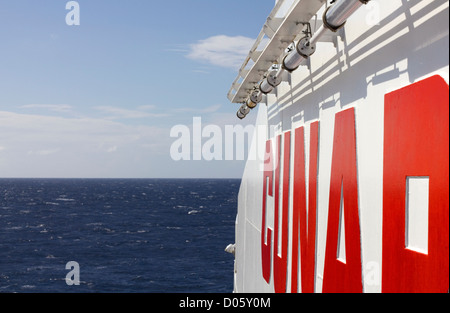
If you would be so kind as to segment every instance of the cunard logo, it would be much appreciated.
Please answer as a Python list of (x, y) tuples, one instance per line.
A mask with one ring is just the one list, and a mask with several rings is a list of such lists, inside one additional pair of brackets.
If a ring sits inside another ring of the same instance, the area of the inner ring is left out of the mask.
[[(447, 292), (449, 284), (449, 128), (448, 84), (440, 77), (435, 76), (386, 95), (384, 111), (383, 179), (381, 189), (374, 183), (372, 191), (382, 193), (381, 225), (374, 225), (378, 231), (381, 245), (366, 246), (373, 238), (364, 237), (368, 233), (362, 227), (361, 204), (370, 202), (371, 192), (360, 190), (360, 180), (368, 178), (358, 174), (362, 160), (358, 158), (357, 144), (356, 107), (336, 113), (331, 165), (330, 180), (326, 225), (318, 224), (324, 219), (318, 220), (318, 185), (320, 152), (320, 122), (310, 124), (309, 166), (306, 167), (305, 126), (289, 131), (267, 142), (262, 205), (261, 246), (262, 274), (266, 282), (273, 285), (276, 292), (286, 293), (290, 275), (291, 292), (314, 292), (317, 278), (317, 264), (321, 263), (322, 292), (362, 292), (365, 285), (381, 283), (381, 292)], [(325, 255), (317, 253), (318, 229), (326, 227)], [(363, 249), (375, 250), (382, 263), (363, 261)], [(293, 192), (291, 205), (289, 192)]]

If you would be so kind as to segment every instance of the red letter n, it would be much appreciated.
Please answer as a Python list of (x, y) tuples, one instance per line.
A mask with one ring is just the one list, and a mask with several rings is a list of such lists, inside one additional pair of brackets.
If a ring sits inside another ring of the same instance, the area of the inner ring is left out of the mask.
[[(306, 196), (305, 148), (304, 127), (296, 128), (295, 135), (294, 179), (293, 213), (292, 260), (292, 273), (291, 292), (298, 292), (298, 280), (299, 264), (301, 264), (301, 291), (304, 293), (314, 293), (315, 274), (316, 234), (317, 216), (316, 212), (317, 192), (318, 145), (319, 129), (319, 122), (313, 122), (310, 128), (310, 154), (309, 177), (309, 197)], [(301, 262), (299, 262), (299, 245), (300, 249)], [(305, 200), (308, 198), (309, 203)]]

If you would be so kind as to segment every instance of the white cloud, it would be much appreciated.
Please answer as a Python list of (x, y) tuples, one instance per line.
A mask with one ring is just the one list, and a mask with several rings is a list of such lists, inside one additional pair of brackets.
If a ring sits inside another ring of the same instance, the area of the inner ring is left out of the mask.
[(137, 108), (139, 110), (152, 110), (156, 109), (156, 106), (154, 105), (142, 105)]
[[(0, 111), (0, 177), (194, 177), (239, 177), (242, 171), (243, 161), (217, 163), (205, 161), (199, 162), (176, 162), (171, 158), (170, 149), (175, 140), (170, 135), (170, 125), (166, 128), (140, 124), (128, 124), (115, 120), (100, 118), (70, 117), (24, 114)], [(203, 109), (202, 121), (202, 126), (216, 125), (223, 130), (225, 125), (240, 123), (252, 123), (252, 116), (241, 122), (232, 114), (219, 112), (220, 104)], [(173, 110), (169, 113), (188, 116), (187, 127), (192, 130), (190, 115), (196, 115), (185, 112), (199, 112), (193, 108), (186, 108), (182, 111)], [(151, 106), (139, 107), (137, 111), (153, 111)]]
[(103, 118), (105, 119), (111, 120), (124, 119), (135, 119), (153, 117), (162, 117), (169, 116), (166, 114), (161, 114), (148, 112), (149, 110), (154, 108), (154, 106), (149, 105), (147, 106), (141, 106), (134, 110), (120, 108), (116, 107), (108, 106), (98, 106), (94, 108), (108, 115)]
[(230, 68), (234, 70), (239, 69), (248, 54), (254, 43), (255, 39), (242, 36), (234, 36), (234, 37), (223, 35), (216, 35), (218, 36), (213, 36), (190, 45), (190, 52), (187, 57), (195, 60), (204, 61), (216, 66)]
[(72, 110), (72, 106), (65, 104), (27, 104), (29, 105), (24, 105), (20, 106), (20, 108), (29, 109), (42, 109), (57, 112), (68, 112)]
[(155, 172), (162, 167), (153, 160), (160, 159), (164, 162), (170, 161), (170, 141), (169, 130), (160, 127), (137, 125), (128, 125), (111, 120), (91, 118), (73, 118), (39, 115), (23, 114), (0, 111), (0, 177), (128, 177), (153, 176)]
[(49, 156), (48, 155), (54, 154), (60, 151), (59, 147), (54, 149), (50, 149), (34, 151), (32, 150), (28, 151), (28, 155)]
[(223, 105), (217, 104), (215, 105), (209, 106), (205, 108), (187, 108), (189, 107), (183, 108), (178, 108), (171, 110), (172, 112), (179, 113), (186, 113), (205, 114), (214, 113), (218, 111), (221, 107)]
[(106, 152), (111, 153), (116, 152), (118, 148), (117, 146), (113, 146), (109, 148), (106, 150)]

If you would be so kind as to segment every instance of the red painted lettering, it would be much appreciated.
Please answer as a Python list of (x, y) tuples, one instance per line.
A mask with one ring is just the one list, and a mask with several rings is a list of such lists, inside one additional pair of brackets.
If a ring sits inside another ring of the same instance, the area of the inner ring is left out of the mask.
[(263, 198), (262, 201), (262, 220), (261, 243), (261, 253), (262, 267), (263, 277), (268, 284), (270, 282), (271, 270), (271, 256), (272, 230), (267, 227), (266, 210), (267, 212), (267, 196), (273, 197), (273, 181), (274, 159), (272, 151), (272, 145), (270, 139), (266, 143), (266, 148), (264, 166)]
[[(448, 292), (449, 284), (449, 101), (449, 86), (440, 76), (435, 76), (386, 95), (385, 102), (384, 178), (383, 189), (383, 255), (382, 292)], [(407, 176), (429, 176), (428, 239), (428, 253), (421, 253), (405, 247), (405, 208), (406, 180)]]
[[(283, 152), (284, 156), (283, 165), (283, 194), (281, 211), (279, 206), (280, 174), (280, 167), (276, 168), (275, 185), (276, 187), (275, 194), (274, 239), (274, 249), (273, 253), (274, 257), (274, 284), (276, 293), (286, 293), (287, 263), (288, 239), (289, 194), (290, 168), (290, 132), (286, 132), (284, 135)], [(281, 246), (281, 255), (278, 254), (280, 244)], [(281, 152), (281, 148), (277, 148), (277, 152)], [(278, 138), (278, 143), (280, 143), (281, 135)], [(281, 219), (281, 231), (280, 228), (280, 217)], [(279, 242), (279, 238), (281, 239), (281, 243)], [(278, 159), (282, 158), (280, 155)]]
[(299, 240), (301, 251), (301, 289), (303, 293), (310, 293), (314, 292), (315, 261), (315, 250), (317, 218), (316, 219), (317, 187), (318, 145), (319, 122), (311, 123), (310, 148), (309, 185), (309, 204), (307, 213), (306, 192), (305, 161), (304, 134), (304, 127), (299, 127), (295, 132), (294, 180), (293, 213), (293, 231), (292, 240), (293, 244), (292, 261), (292, 269), (291, 292), (298, 292), (299, 252)]
[[(357, 164), (356, 153), (356, 141), (354, 108), (336, 114), (331, 174), (328, 222), (323, 285), (323, 292), (362, 292), (362, 277), (359, 212), (358, 199)], [(345, 225), (345, 241), (346, 261), (343, 262), (337, 258), (338, 253), (339, 229), (339, 225)], [(343, 215), (345, 223), (340, 221), (341, 209), (343, 210)]]
[[(448, 84), (438, 75), (386, 95), (385, 101), (384, 140), (382, 255), (382, 292), (448, 292), (449, 284), (449, 91)], [(333, 146), (323, 284), (322, 292), (363, 292), (363, 287), (357, 165), (355, 108), (336, 113)], [(287, 279), (289, 195), (291, 151), (291, 132), (282, 135), (277, 136), (275, 145), (267, 140), (264, 172), (261, 244), (262, 270), (265, 281), (270, 284), (273, 263), (273, 282), (276, 292), (285, 292)], [(319, 122), (311, 123), (310, 141), (309, 188), (307, 193), (304, 135), (304, 126), (295, 130), (295, 142), (293, 188), (291, 279), (291, 292), (298, 292), (298, 276), (301, 272), (301, 292), (314, 292), (316, 271), (317, 191), (319, 136)], [(267, 224), (267, 197), (273, 197), (274, 209), (274, 232)], [(418, 240), (419, 247), (409, 244), (410, 236), (414, 231), (417, 236), (411, 236), (411, 241)], [(420, 212), (428, 213), (428, 218), (420, 218)], [(411, 196), (415, 192), (422, 197)], [(279, 185), (282, 171), (282, 186)]]

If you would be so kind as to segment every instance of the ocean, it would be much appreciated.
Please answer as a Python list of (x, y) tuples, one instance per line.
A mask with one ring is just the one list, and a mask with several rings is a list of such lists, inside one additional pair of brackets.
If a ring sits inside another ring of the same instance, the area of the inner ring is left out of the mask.
[[(0, 293), (229, 293), (233, 291), (234, 257), (223, 250), (227, 245), (234, 242), (234, 227), (237, 211), (237, 197), (240, 181), (231, 179), (46, 179), (0, 179)], [(78, 265), (73, 267), (65, 267), (71, 264)], [(66, 275), (72, 283), (68, 283)], [(79, 278), (79, 284), (74, 283)]]

